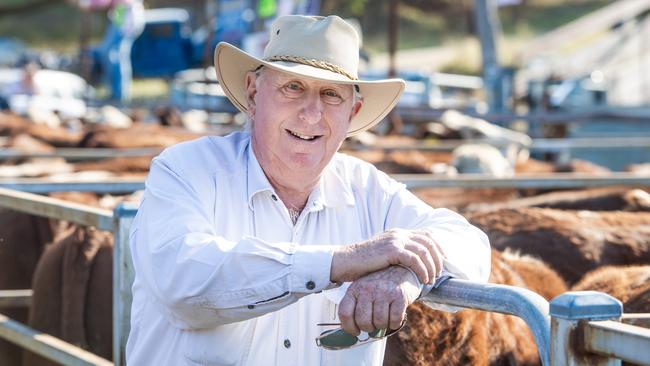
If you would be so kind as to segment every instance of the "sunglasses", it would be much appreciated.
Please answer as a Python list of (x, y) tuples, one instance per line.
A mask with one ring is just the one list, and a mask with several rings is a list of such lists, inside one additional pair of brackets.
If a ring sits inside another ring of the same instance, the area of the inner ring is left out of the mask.
[[(316, 339), (317, 346), (328, 350), (340, 350), (354, 347), (382, 339), (383, 338), (391, 336), (401, 330), (406, 322), (406, 318), (397, 330), (385, 329), (377, 329), (368, 333), (362, 331), (357, 337), (346, 332), (341, 328), (332, 329), (324, 331)], [(322, 323), (317, 326), (341, 326), (337, 323)]]

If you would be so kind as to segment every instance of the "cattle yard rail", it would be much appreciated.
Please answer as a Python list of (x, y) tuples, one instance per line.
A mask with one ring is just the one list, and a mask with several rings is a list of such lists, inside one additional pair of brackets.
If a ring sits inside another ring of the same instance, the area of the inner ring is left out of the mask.
[(5, 316), (0, 313), (0, 337), (15, 343), (23, 348), (27, 349), (40, 355), (48, 359), (67, 366), (112, 366), (113, 363), (100, 357), (57, 338), (30, 328)]
[[(580, 292), (566, 293), (553, 300), (550, 304), (539, 295), (531, 291), (513, 286), (477, 283), (450, 278), (422, 299), (427, 305), (440, 310), (454, 311), (453, 307), (467, 308), (516, 315), (524, 320), (534, 336), (543, 366), (577, 365), (620, 365), (620, 360), (608, 358), (613, 357), (650, 366), (650, 330), (643, 328), (621, 323), (622, 305), (619, 301), (606, 294), (594, 292)], [(134, 276), (128, 244), (128, 232), (138, 206), (132, 203), (122, 203), (112, 212), (28, 193), (0, 188), (0, 206), (51, 218), (62, 219), (84, 225), (92, 225), (99, 229), (112, 231), (114, 236), (113, 291), (113, 323), (114, 337), (113, 344), (115, 365), (125, 365), (124, 351), (129, 328), (131, 298), (131, 286)], [(64, 365), (112, 365), (109, 361), (55, 338), (36, 331), (0, 315), (0, 336), (23, 347)], [(15, 300), (24, 305), (29, 304), (29, 289), (21, 292), (0, 292), (0, 308)], [(576, 337), (584, 341), (575, 343)], [(589, 357), (585, 358), (584, 352), (588, 352)]]
[(0, 290), (0, 309), (10, 307), (27, 307), (31, 305), (32, 289), (23, 289), (21, 290)]
[(409, 189), (432, 188), (503, 188), (526, 189), (532, 188), (543, 189), (562, 189), (611, 186), (650, 186), (650, 175), (640, 175), (632, 173), (609, 173), (605, 175), (600, 175), (576, 173), (555, 173), (551, 174), (535, 174), (519, 175), (512, 177), (496, 178), (488, 175), (476, 174), (464, 174), (453, 177), (444, 177), (427, 174), (393, 174), (393, 178), (405, 184)]
[[(551, 327), (551, 351), (552, 365), (583, 366), (621, 366), (621, 360), (638, 365), (650, 365), (650, 329), (638, 326), (629, 325), (621, 322), (623, 317), (628, 321), (633, 320), (636, 314), (623, 314), (623, 307), (620, 301), (606, 294), (592, 291), (582, 291), (578, 292), (568, 292), (557, 297), (550, 303)], [(639, 314), (640, 318), (645, 318), (648, 314)]]
[(604, 149), (637, 147), (650, 149), (650, 137), (640, 136), (634, 136), (630, 137), (567, 138), (542, 138), (532, 139), (530, 146), (525, 146), (515, 142), (492, 138), (476, 139), (448, 140), (433, 140), (409, 141), (408, 143), (383, 141), (371, 144), (365, 144), (348, 141), (343, 145), (343, 149), (352, 151), (365, 150), (406, 151), (431, 151), (446, 152), (451, 151), (462, 145), (471, 144), (488, 144), (499, 148), (503, 148), (515, 145), (537, 152), (553, 152), (580, 149)]
[(89, 181), (87, 182), (70, 179), (59, 179), (55, 180), (47, 178), (20, 178), (4, 179), (0, 178), (0, 188), (10, 189), (24, 192), (37, 193), (76, 191), (102, 193), (131, 193), (145, 188), (145, 182), (143, 178), (122, 178), (116, 177), (100, 180)]
[[(128, 250), (128, 232), (137, 208), (128, 203), (122, 203), (113, 211), (83, 205), (29, 193), (0, 188), (0, 207), (51, 218), (64, 220), (86, 226), (93, 226), (98, 229), (114, 232), (114, 275), (113, 284), (114, 318), (121, 321), (114, 321), (114, 342), (122, 346), (115, 348), (114, 359), (123, 363), (126, 338), (130, 313), (130, 285), (133, 279)], [(51, 360), (67, 366), (88, 365), (96, 365), (107, 366), (113, 363), (89, 352), (54, 337), (37, 331), (10, 319), (0, 313), (0, 337)], [(5, 307), (30, 306), (31, 290), (0, 290), (0, 309)]]
[(29, 152), (17, 149), (9, 148), (0, 148), (0, 160), (35, 158), (64, 158), (71, 161), (78, 160), (92, 160), (114, 158), (119, 158), (149, 156), (157, 156), (162, 150), (162, 148), (126, 148), (122, 149), (108, 148), (56, 148), (49, 152)]
[[(11, 148), (0, 148), (0, 160), (35, 158), (53, 158), (58, 157), (73, 161), (86, 160), (93, 160), (124, 157), (142, 157), (158, 155), (164, 149), (157, 147), (149, 148), (57, 148), (47, 152), (32, 152)], [(642, 136), (630, 136), (628, 137), (592, 137), (560, 138), (540, 138), (532, 139), (530, 146), (520, 146), (536, 152), (549, 152), (579, 149), (604, 149), (637, 147), (650, 149), (650, 137)], [(371, 144), (364, 144), (352, 141), (345, 141), (343, 150), (366, 150), (407, 151), (415, 150), (422, 151), (450, 151), (462, 145), (469, 144), (487, 144), (497, 147), (507, 147), (518, 143), (502, 139), (488, 138), (481, 139), (443, 140), (430, 140), (402, 142), (390, 142), (384, 141)]]
[[(592, 187), (619, 186), (627, 186), (646, 187), (650, 186), (650, 175), (641, 175), (621, 172), (602, 175), (596, 175), (575, 173), (532, 174), (510, 177), (498, 178), (487, 175), (473, 174), (463, 174), (453, 177), (449, 177), (430, 174), (396, 174), (390, 175), (395, 179), (403, 183), (410, 189), (437, 188), (464, 188), (468, 189), (487, 188), (520, 189), (572, 189)], [(87, 182), (59, 179), (55, 180), (44, 178), (18, 178), (6, 179), (0, 178), (0, 188), (4, 188), (33, 193), (43, 193), (67, 191), (83, 191), (101, 193), (131, 193), (145, 188), (145, 182), (143, 178), (121, 178), (117, 177)]]

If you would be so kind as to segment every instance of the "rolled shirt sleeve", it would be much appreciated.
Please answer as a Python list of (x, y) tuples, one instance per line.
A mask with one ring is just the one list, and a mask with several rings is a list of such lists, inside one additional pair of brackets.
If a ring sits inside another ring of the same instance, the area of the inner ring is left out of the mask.
[[(472, 225), (462, 216), (450, 210), (442, 208), (432, 208), (406, 189), (403, 185), (399, 184), (389, 201), (385, 229), (397, 228), (426, 230), (430, 232), (444, 255), (442, 277), (452, 277), (482, 282), (486, 282), (490, 274), (490, 245), (486, 234), (476, 227)], [(425, 292), (429, 291), (433, 286), (425, 286)]]

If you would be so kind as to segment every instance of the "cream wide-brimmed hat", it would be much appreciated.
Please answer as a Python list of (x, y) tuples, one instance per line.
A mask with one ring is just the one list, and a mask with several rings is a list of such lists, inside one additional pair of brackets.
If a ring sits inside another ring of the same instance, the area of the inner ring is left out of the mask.
[(402, 79), (359, 80), (357, 73), (359, 61), (359, 37), (354, 28), (337, 15), (328, 17), (291, 15), (280, 17), (273, 22), (270, 32), (270, 39), (264, 51), (263, 58), (259, 59), (223, 41), (217, 45), (214, 56), (214, 61), (218, 80), (225, 93), (234, 105), (245, 113), (247, 109), (245, 78), (247, 72), (255, 70), (262, 65), (270, 68), (308, 78), (345, 84), (357, 85), (363, 98), (363, 105), (351, 121), (348, 131), (348, 137), (371, 128), (387, 115), (396, 104), (406, 85)]

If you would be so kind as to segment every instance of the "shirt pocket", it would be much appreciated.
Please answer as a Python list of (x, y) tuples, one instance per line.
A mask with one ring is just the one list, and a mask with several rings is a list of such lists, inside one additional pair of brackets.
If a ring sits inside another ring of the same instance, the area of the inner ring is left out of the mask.
[(247, 356), (250, 351), (255, 325), (255, 320), (224, 325), (210, 329), (200, 330), (184, 331), (181, 340), (183, 355), (188, 365), (215, 366), (226, 366), (243, 365), (246, 361)]

